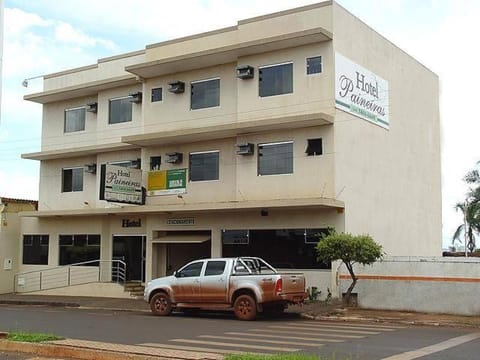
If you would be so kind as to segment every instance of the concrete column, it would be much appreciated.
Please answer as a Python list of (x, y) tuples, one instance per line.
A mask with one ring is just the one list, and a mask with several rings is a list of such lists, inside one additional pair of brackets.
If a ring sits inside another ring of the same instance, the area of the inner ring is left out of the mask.
[(211, 233), (211, 257), (213, 258), (218, 257), (222, 257), (222, 242), (221, 229), (219, 228), (212, 228)]

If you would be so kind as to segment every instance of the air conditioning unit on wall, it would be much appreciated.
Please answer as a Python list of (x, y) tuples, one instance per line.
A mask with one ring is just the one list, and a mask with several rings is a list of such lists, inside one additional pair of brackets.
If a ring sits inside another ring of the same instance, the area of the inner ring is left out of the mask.
[(241, 144), (236, 144), (236, 154), (241, 155), (253, 155), (254, 153), (254, 144), (250, 143), (245, 143)]
[(94, 163), (90, 163), (92, 164), (85, 164), (84, 167), (84, 172), (94, 174), (96, 173), (97, 165)]
[(185, 91), (185, 83), (181, 81), (175, 81), (167, 83), (169, 86), (168, 91), (175, 94), (182, 93)]
[(169, 163), (177, 164), (182, 163), (183, 159), (183, 153), (175, 152), (171, 153), (168, 153), (166, 154), (167, 158), (166, 157), (166, 162)]

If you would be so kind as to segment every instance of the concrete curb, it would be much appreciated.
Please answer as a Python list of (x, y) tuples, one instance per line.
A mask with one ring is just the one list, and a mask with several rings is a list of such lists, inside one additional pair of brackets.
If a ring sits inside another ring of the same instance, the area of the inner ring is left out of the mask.
[(92, 359), (101, 360), (144, 360), (167, 359), (186, 360), (195, 359), (196, 357), (181, 356), (180, 354), (173, 356), (163, 356), (121, 352), (117, 351), (95, 350), (90, 348), (71, 346), (64, 346), (56, 344), (42, 343), (29, 343), (4, 340), (0, 340), (0, 351), (4, 351), (16, 353), (24, 353), (43, 356), (67, 358), (83, 360), (88, 360)]
[(156, 359), (156, 357), (151, 357), (143, 355), (130, 354), (126, 354), (115, 352), (110, 352), (80, 348), (55, 345), (19, 342), (4, 340), (0, 340), (0, 350), (9, 352), (20, 353), (27, 353), (29, 354), (53, 357), (62, 357), (85, 360), (95, 359), (100, 360), (135, 360), (146, 359), (151, 360)]
[(301, 313), (300, 316), (305, 319), (312, 320), (325, 320), (343, 322), (352, 321), (365, 322), (388, 323), (406, 325), (431, 326), (459, 326), (459, 324), (453, 323), (443, 323), (427, 321), (412, 321), (397, 319), (374, 318), (345, 316), (337, 316), (331, 315), (327, 316), (323, 315), (317, 315), (305, 314)]
[(9, 305), (25, 305), (42, 306), (63, 307), (80, 307), (80, 304), (71, 302), (58, 302), (48, 301), (26, 300), (0, 300), (0, 304)]

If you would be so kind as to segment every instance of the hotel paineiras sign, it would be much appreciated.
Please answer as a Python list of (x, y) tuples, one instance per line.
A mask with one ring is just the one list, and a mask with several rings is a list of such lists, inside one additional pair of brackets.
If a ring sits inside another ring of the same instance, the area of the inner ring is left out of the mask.
[(335, 103), (337, 108), (352, 114), (387, 129), (389, 128), (389, 99), (388, 82), (375, 74), (346, 58), (338, 53), (335, 53)]
[(105, 190), (104, 194), (105, 200), (113, 202), (118, 202), (136, 204), (143, 204), (142, 187), (142, 173), (140, 169), (135, 169), (119, 166), (107, 164), (105, 172)]

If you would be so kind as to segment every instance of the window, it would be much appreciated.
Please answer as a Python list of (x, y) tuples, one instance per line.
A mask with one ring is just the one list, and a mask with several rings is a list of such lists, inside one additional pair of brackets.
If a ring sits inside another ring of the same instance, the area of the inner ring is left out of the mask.
[(122, 98), (113, 99), (109, 100), (109, 124), (114, 124), (132, 121), (132, 102), (130, 101), (131, 97), (124, 97)]
[(48, 265), (49, 241), (49, 235), (23, 235), (23, 256), (22, 263), (25, 265)]
[(162, 89), (161, 87), (159, 88), (152, 88), (151, 93), (151, 102), (155, 102), (162, 101)]
[(247, 230), (222, 230), (222, 243), (225, 244), (231, 245), (236, 244), (248, 244), (249, 240), (249, 231)]
[(84, 170), (83, 166), (78, 168), (72, 168), (62, 169), (62, 192), (70, 192), (83, 191), (83, 178)]
[(322, 139), (320, 138), (316, 138), (318, 139), (308, 139), (308, 143), (307, 148), (305, 152), (306, 152), (308, 156), (321, 155), (322, 155), (323, 151), (322, 143)]
[(293, 173), (293, 142), (284, 142), (264, 144), (258, 144), (258, 175), (288, 174)]
[(220, 79), (212, 79), (210, 80), (206, 80), (194, 82), (191, 83), (191, 108), (192, 110), (219, 106), (220, 102)]
[(259, 96), (262, 97), (285, 94), (293, 92), (293, 63), (288, 63), (284, 64), (275, 65), (260, 67), (259, 70)]
[(154, 157), (150, 157), (150, 170), (154, 171), (156, 170), (160, 170), (161, 162), (161, 156), (152, 156)]
[(219, 151), (210, 151), (208, 152), (200, 152), (190, 153), (190, 160), (189, 181), (196, 181), (219, 180)]
[(222, 275), (225, 269), (226, 263), (225, 261), (208, 261), (207, 264), (205, 272), (205, 276)]
[(302, 228), (298, 229), (280, 229), (248, 230), (249, 234), (249, 242), (245, 244), (222, 244), (222, 256), (229, 257), (250, 256), (253, 254), (263, 259), (278, 269), (328, 269), (332, 267), (330, 262), (325, 263), (317, 261), (316, 245), (319, 240), (316, 234), (324, 234), (329, 231), (325, 228), (311, 228), (309, 229)]
[(203, 262), (198, 262), (188, 265), (182, 269), (177, 273), (177, 277), (196, 277), (200, 276), (201, 270), (203, 266)]
[[(59, 235), (59, 265), (66, 265), (95, 260), (100, 260), (100, 235), (74, 234), (76, 235)], [(87, 264), (88, 265), (98, 266), (98, 261), (97, 263)]]
[(85, 130), (85, 113), (86, 115), (85, 107), (80, 107), (82, 108), (66, 109), (64, 113), (64, 132), (67, 133)]
[(311, 57), (306, 60), (307, 75), (319, 73), (323, 72), (322, 71), (322, 67), (321, 56), (317, 56), (315, 57)]

